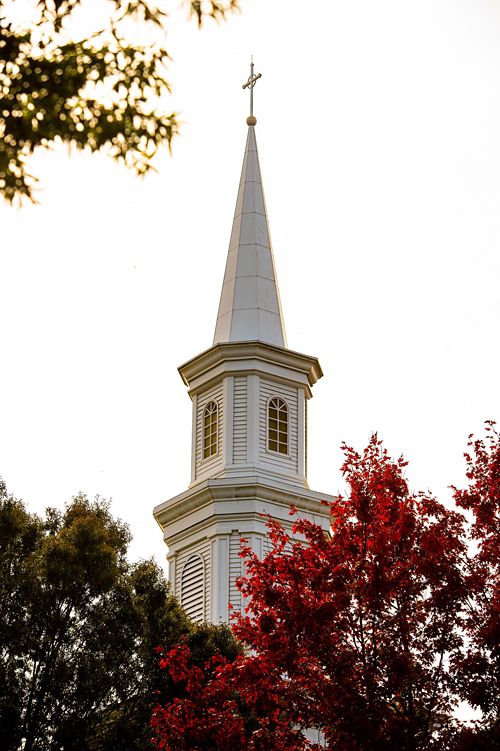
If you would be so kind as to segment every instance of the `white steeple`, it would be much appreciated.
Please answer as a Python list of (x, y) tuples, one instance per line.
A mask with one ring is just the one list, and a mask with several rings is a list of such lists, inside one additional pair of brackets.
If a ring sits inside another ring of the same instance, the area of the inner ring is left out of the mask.
[(214, 338), (213, 343), (248, 341), (258, 341), (286, 347), (286, 340), (268, 224), (254, 126), (249, 125), (240, 183), (238, 193)]
[(247, 142), (213, 346), (180, 366), (179, 370), (192, 402), (191, 482), (187, 490), (157, 506), (153, 511), (168, 547), (169, 575), (173, 591), (190, 617), (198, 621), (229, 622), (230, 606), (238, 610), (245, 606), (234, 582), (244, 573), (240, 554), (240, 538), (245, 538), (253, 551), (261, 557), (271, 548), (265, 519), (269, 516), (291, 530), (290, 505), (295, 506), (301, 516), (322, 525), (326, 531), (329, 526), (329, 511), (321, 502), (332, 498), (310, 489), (307, 482), (307, 402), (312, 396), (312, 388), (322, 374), (318, 359), (287, 349), (266, 214), (254, 129), (256, 122), (252, 109), (252, 89), (260, 75), (253, 75), (253, 63), (250, 76), (244, 88), (250, 88), (251, 102)]

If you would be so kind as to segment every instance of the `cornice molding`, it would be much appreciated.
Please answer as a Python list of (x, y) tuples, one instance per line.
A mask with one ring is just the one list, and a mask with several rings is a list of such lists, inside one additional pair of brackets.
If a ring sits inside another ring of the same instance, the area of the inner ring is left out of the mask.
[(321, 367), (317, 358), (306, 355), (281, 347), (257, 341), (242, 341), (216, 344), (180, 366), (178, 370), (186, 386), (190, 387), (193, 380), (209, 374), (211, 370), (225, 363), (256, 360), (269, 365), (277, 365), (307, 376), (309, 386), (315, 384), (323, 375)]
[[(233, 504), (239, 501), (255, 501), (265, 503), (271, 503), (284, 507), (294, 506), (300, 511), (328, 518), (329, 514), (328, 507), (323, 503), (335, 500), (333, 496), (301, 488), (294, 489), (275, 484), (271, 485), (260, 481), (259, 477), (253, 477), (237, 482), (233, 480), (207, 480), (177, 496), (157, 506), (153, 511), (154, 517), (158, 524), (163, 529), (189, 515), (217, 502), (228, 502)], [(234, 507), (226, 512), (228, 517), (238, 517), (238, 511)], [(241, 508), (242, 515), (248, 514), (248, 509)]]

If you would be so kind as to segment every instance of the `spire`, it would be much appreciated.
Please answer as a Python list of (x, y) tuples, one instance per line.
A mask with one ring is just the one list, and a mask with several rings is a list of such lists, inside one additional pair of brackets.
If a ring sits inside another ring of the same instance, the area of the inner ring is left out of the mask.
[[(283, 347), (287, 346), (270, 238), (262, 184), (254, 127), (256, 120), (252, 113), (247, 120), (249, 127), (234, 218), (213, 344), (240, 341), (259, 341)], [(253, 76), (253, 65), (248, 83), (251, 93), (258, 76)]]

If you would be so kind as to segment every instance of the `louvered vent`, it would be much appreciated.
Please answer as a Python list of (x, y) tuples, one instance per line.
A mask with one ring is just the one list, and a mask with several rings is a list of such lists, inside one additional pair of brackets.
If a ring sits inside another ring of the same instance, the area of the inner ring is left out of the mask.
[(190, 618), (195, 621), (203, 623), (204, 617), (204, 562), (200, 555), (192, 555), (186, 562), (182, 571), (181, 584), (181, 604)]

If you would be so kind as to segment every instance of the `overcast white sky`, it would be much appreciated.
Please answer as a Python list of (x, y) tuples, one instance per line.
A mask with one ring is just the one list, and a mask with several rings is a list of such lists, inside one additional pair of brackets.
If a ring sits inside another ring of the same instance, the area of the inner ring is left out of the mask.
[(255, 90), (256, 130), (289, 347), (320, 358), (326, 376), (316, 385), (309, 413), (309, 482), (312, 489), (332, 493), (342, 490), (340, 444), (343, 439), (361, 449), (376, 429), (393, 455), (403, 452), (409, 461), (408, 475), (413, 489), (431, 489), (445, 500), (448, 484), (464, 482), (463, 452), (469, 432), (479, 433), (484, 419), (500, 419), (500, 251), (500, 1), (492, 0), (242, 0), (242, 14), (199, 32), (173, 0), (168, 45), (171, 53), (172, 109), (180, 112), (184, 125), (170, 157), (166, 151), (157, 157), (157, 174), (141, 181), (102, 156), (57, 152), (37, 154), (30, 167), (40, 178), (39, 205), (15, 209), (0, 204), (0, 472), (12, 492), (35, 510), (62, 505), (79, 491), (113, 498), (113, 511), (130, 523), (134, 536), (132, 557), (165, 556), (160, 532), (151, 516), (153, 506), (187, 488), (190, 470), (190, 402), (176, 367), (211, 346), (246, 135), (247, 94), (242, 91), (251, 52), (262, 78)]

